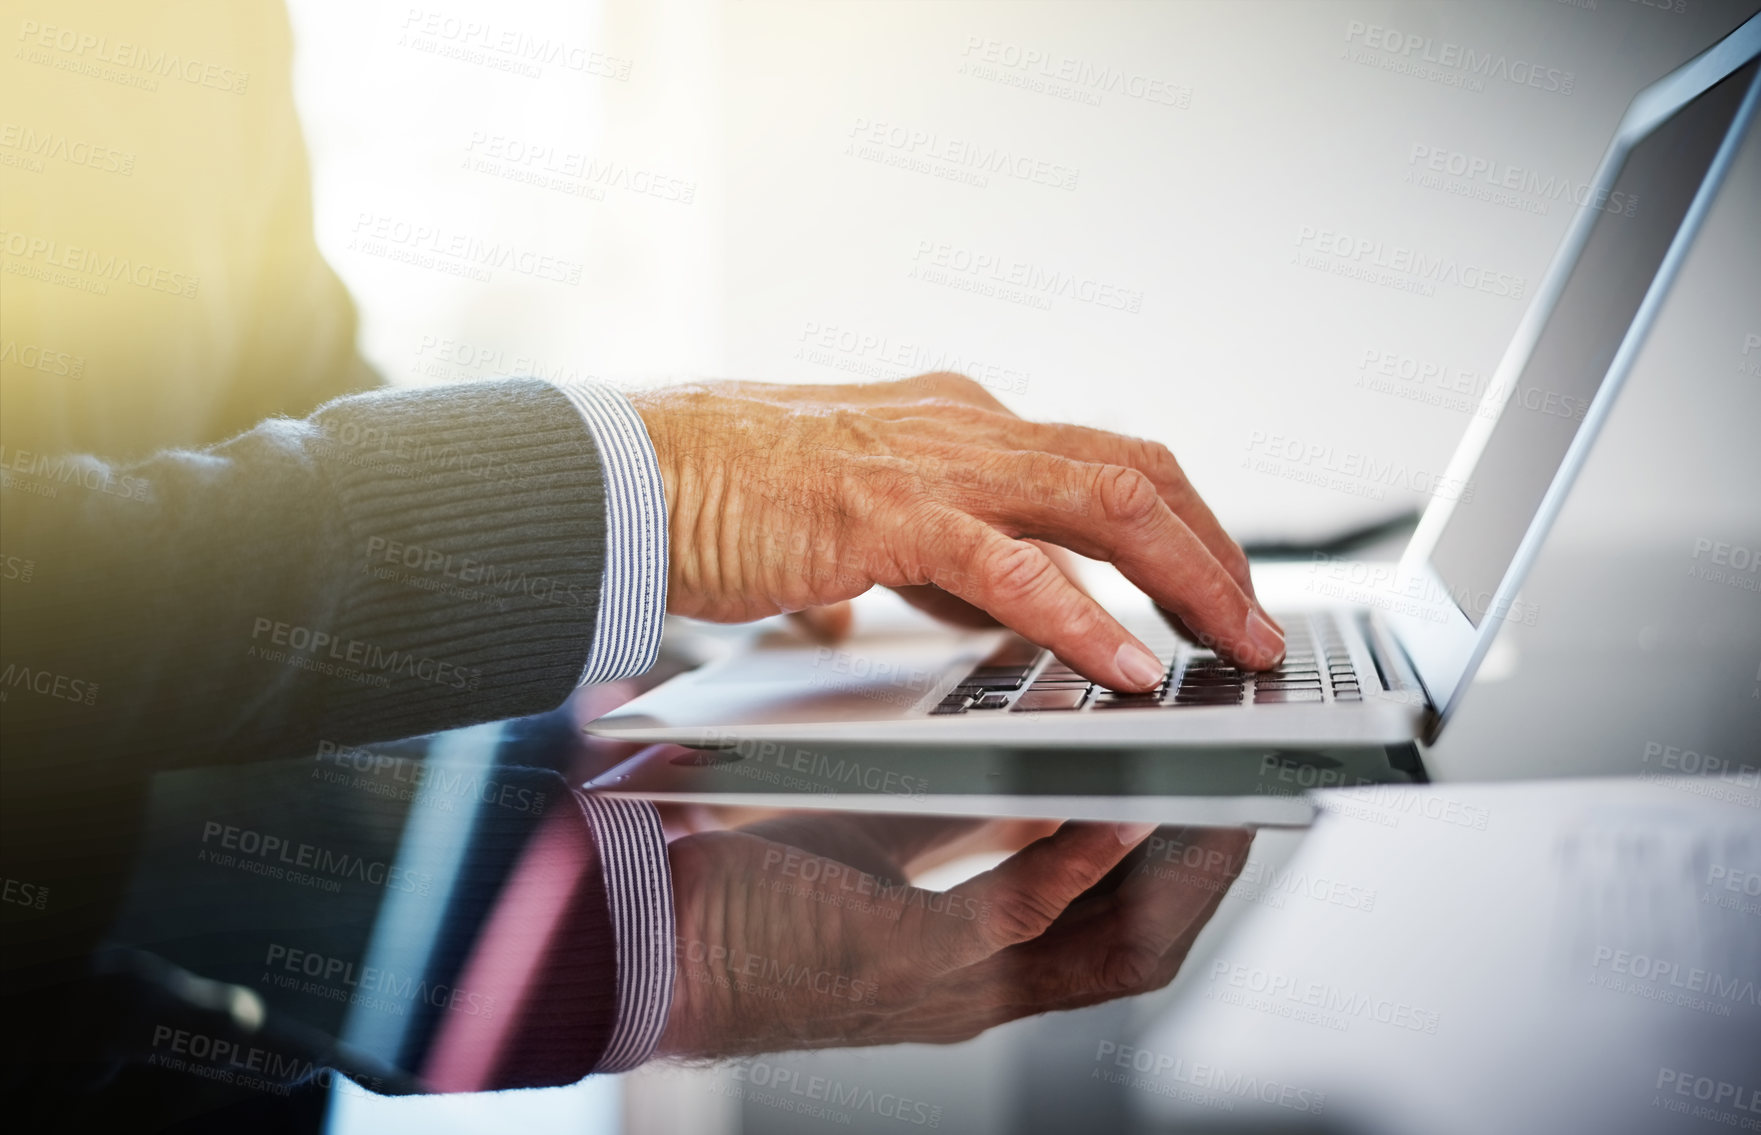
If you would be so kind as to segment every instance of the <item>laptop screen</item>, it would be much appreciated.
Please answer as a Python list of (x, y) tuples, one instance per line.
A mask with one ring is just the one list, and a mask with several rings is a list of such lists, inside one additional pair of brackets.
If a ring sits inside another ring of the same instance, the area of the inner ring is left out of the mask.
[(1583, 249), (1490, 434), (1471, 477), (1472, 491), (1456, 503), (1432, 550), (1431, 562), (1444, 586), (1472, 624), (1478, 627), (1542, 502), (1738, 110), (1759, 63), (1753, 61), (1710, 88), (1660, 124), (1630, 150), (1605, 199), (1585, 203), (1599, 211)]

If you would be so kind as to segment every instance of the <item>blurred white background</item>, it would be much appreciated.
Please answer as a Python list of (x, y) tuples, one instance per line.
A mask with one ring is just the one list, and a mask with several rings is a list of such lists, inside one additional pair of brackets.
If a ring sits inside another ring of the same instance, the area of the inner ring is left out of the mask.
[[(594, 374), (636, 384), (690, 373), (823, 382), (894, 376), (942, 366), (974, 372), (1023, 415), (1087, 422), (1167, 440), (1228, 524), (1243, 536), (1321, 532), (1416, 505), (1445, 464), (1630, 95), (1713, 41), (1754, 8), (1741, 0), (1553, 0), (973, 3), (461, 0), (446, 7), (295, 2), (300, 99), (314, 156), (321, 243), (361, 303), (365, 353), (394, 381), (427, 382), (513, 373)], [(1740, 377), (1758, 303), (1687, 315), (1703, 325), (1678, 355), (1646, 369)], [(1335, 466), (1367, 459), (1388, 470), (1317, 488), (1301, 464), (1246, 470), (1242, 463), (1272, 435), (1326, 448)], [(1385, 259), (1411, 254), (1459, 275), (1346, 278), (1354, 261), (1324, 251), (1342, 237)], [(501, 245), (540, 269), (471, 271), (468, 252)], [(1680, 494), (1637, 477), (1631, 488), (1667, 513)], [(1490, 60), (1405, 73), (1425, 55)]]

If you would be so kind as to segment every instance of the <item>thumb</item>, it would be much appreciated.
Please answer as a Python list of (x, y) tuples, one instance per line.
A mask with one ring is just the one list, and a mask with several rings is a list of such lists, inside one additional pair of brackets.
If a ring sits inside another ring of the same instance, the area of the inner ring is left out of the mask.
[(853, 608), (847, 600), (826, 606), (812, 607), (791, 613), (790, 619), (815, 642), (826, 645), (836, 644), (847, 637), (851, 630), (854, 618)]

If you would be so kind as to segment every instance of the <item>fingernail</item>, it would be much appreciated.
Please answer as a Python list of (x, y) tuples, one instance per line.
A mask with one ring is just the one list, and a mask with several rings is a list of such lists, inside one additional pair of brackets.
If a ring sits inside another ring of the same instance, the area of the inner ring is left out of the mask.
[(1159, 683), (1163, 675), (1163, 667), (1154, 655), (1138, 644), (1127, 642), (1118, 647), (1115, 658), (1116, 667), (1132, 686), (1142, 689), (1149, 689)]
[(1251, 608), (1246, 624), (1245, 636), (1254, 649), (1267, 657), (1270, 664), (1276, 664), (1285, 655), (1285, 641), (1283, 636), (1278, 630), (1257, 607)]
[(1133, 846), (1140, 842), (1152, 833), (1159, 825), (1154, 822), (1128, 822), (1115, 824), (1114, 830), (1119, 842), (1126, 846)]
[(1266, 611), (1263, 606), (1258, 605), (1257, 600), (1254, 605), (1256, 609), (1282, 636), (1284, 629), (1281, 624)]

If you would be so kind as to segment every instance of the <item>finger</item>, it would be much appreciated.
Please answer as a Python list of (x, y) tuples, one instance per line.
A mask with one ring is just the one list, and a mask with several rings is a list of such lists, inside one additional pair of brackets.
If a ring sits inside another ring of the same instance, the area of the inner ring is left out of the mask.
[[(998, 448), (1051, 454), (1089, 463), (1125, 466), (1136, 469), (1150, 477), (1163, 501), (1187, 524), (1248, 595), (1255, 595), (1248, 561), (1241, 547), (1230, 537), (1185, 474), (1171, 450), (1163, 444), (1084, 426), (1025, 421), (1004, 410), (1004, 415), (962, 415), (957, 434), (969, 443), (976, 441)], [(888, 408), (891, 413), (920, 413), (920, 408), (905, 406)]]
[(1055, 540), (1082, 554), (1109, 560), (1157, 603), (1175, 612), (1204, 644), (1252, 669), (1273, 667), (1284, 654), (1284, 638), (1254, 601), (1159, 496), (1147, 475), (1127, 466), (1087, 464), (1045, 454), (1020, 453), (1003, 462), (951, 462), (944, 468), (965, 482), (955, 502), (1003, 529)]
[(1083, 427), (1029, 422), (962, 403), (944, 400), (935, 402), (879, 405), (872, 410), (878, 418), (919, 418), (919, 435), (946, 445), (950, 456), (965, 451), (967, 465), (976, 442), (980, 448), (1043, 454), (1089, 464), (1109, 465), (1135, 469), (1149, 478), (1164, 503), (1181, 519), (1250, 599), (1256, 598), (1249, 562), (1242, 548), (1231, 538), (1188, 480), (1170, 450), (1160, 444)]
[(847, 601), (841, 601), (830, 605), (811, 607), (790, 613), (790, 620), (815, 642), (824, 645), (834, 645), (847, 637), (853, 625), (854, 614), (852, 605)]
[(967, 967), (1008, 947), (1043, 934), (1069, 904), (1100, 879), (1152, 830), (1154, 825), (1067, 823), (1051, 836), (1036, 841), (997, 866), (953, 888), (946, 909), (976, 912), (971, 920), (951, 918), (944, 914), (923, 916), (938, 919), (924, 928), (927, 953), (943, 971)]
[[(1135, 995), (1165, 986), (1176, 974), (1200, 932), (1209, 923), (1245, 861), (1253, 833), (1241, 828), (1160, 828), (1137, 849), (1145, 858), (1115, 895), (1075, 903), (1041, 936), (999, 952), (954, 975), (960, 996), (934, 999), (939, 1009), (913, 1024), (923, 1037), (968, 1027), (977, 1019), (1012, 1019), (1023, 1014), (1075, 1008), (1122, 996)], [(1092, 902), (1079, 919), (1070, 916)]]
[(1076, 588), (1086, 594), (1088, 590), (1083, 581), (1078, 557), (1068, 549), (1054, 543), (1038, 541), (1030, 541), (1040, 547), (1052, 561), (1066, 576)]
[(1235, 540), (1229, 536), (1201, 496), (1191, 484), (1171, 450), (1162, 444), (1087, 427), (1022, 421), (1005, 425), (1009, 434), (1026, 448), (1062, 455), (1079, 461), (1132, 467), (1150, 477), (1161, 497), (1251, 597), (1254, 593), (1247, 557)]
[[(1098, 934), (1106, 949), (1091, 971), (1097, 976), (1095, 991), (1112, 994), (1138, 990), (1156, 974), (1164, 957), (1183, 942), (1187, 943), (1210, 918), (1238, 876), (1252, 841), (1252, 832), (1242, 828), (1200, 828), (1178, 827), (1157, 829), (1140, 847), (1145, 859), (1116, 892), (1108, 923)], [(1093, 927), (1074, 937), (1094, 938)]]
[[(1043, 934), (999, 951), (963, 969), (948, 973), (914, 1006), (888, 1020), (885, 1031), (888, 1042), (954, 1043), (1021, 1016), (1079, 1008), (1164, 987), (1175, 977), (1245, 861), (1253, 833), (1239, 828), (1160, 828), (1137, 848), (1132, 858), (1142, 857), (1125, 885), (1112, 896), (1076, 899)], [(1171, 861), (1179, 868), (1176, 876), (1154, 869)]]
[(999, 625), (995, 617), (935, 585), (908, 585), (894, 588), (897, 593), (911, 605), (940, 620), (953, 625), (977, 629), (990, 629)]
[[(978, 629), (989, 629), (1000, 625), (993, 616), (958, 597), (933, 585), (907, 586), (892, 588), (906, 601), (931, 616), (953, 625)], [(1028, 541), (1041, 548), (1077, 589), (1088, 594), (1079, 573), (1076, 556), (1058, 545), (1035, 541)]]
[(971, 516), (949, 510), (919, 529), (917, 555), (922, 573), (933, 583), (977, 606), (1026, 638), (1049, 649), (1084, 676), (1115, 689), (1140, 691), (1154, 688), (1164, 676), (1164, 666), (1148, 648), (1073, 584), (1036, 545), (1010, 538)]
[(1014, 854), (1033, 841), (1054, 834), (1060, 825), (1056, 820), (990, 819), (949, 840), (927, 849), (907, 865), (914, 879), (925, 872), (957, 859), (970, 856), (1005, 856)]

